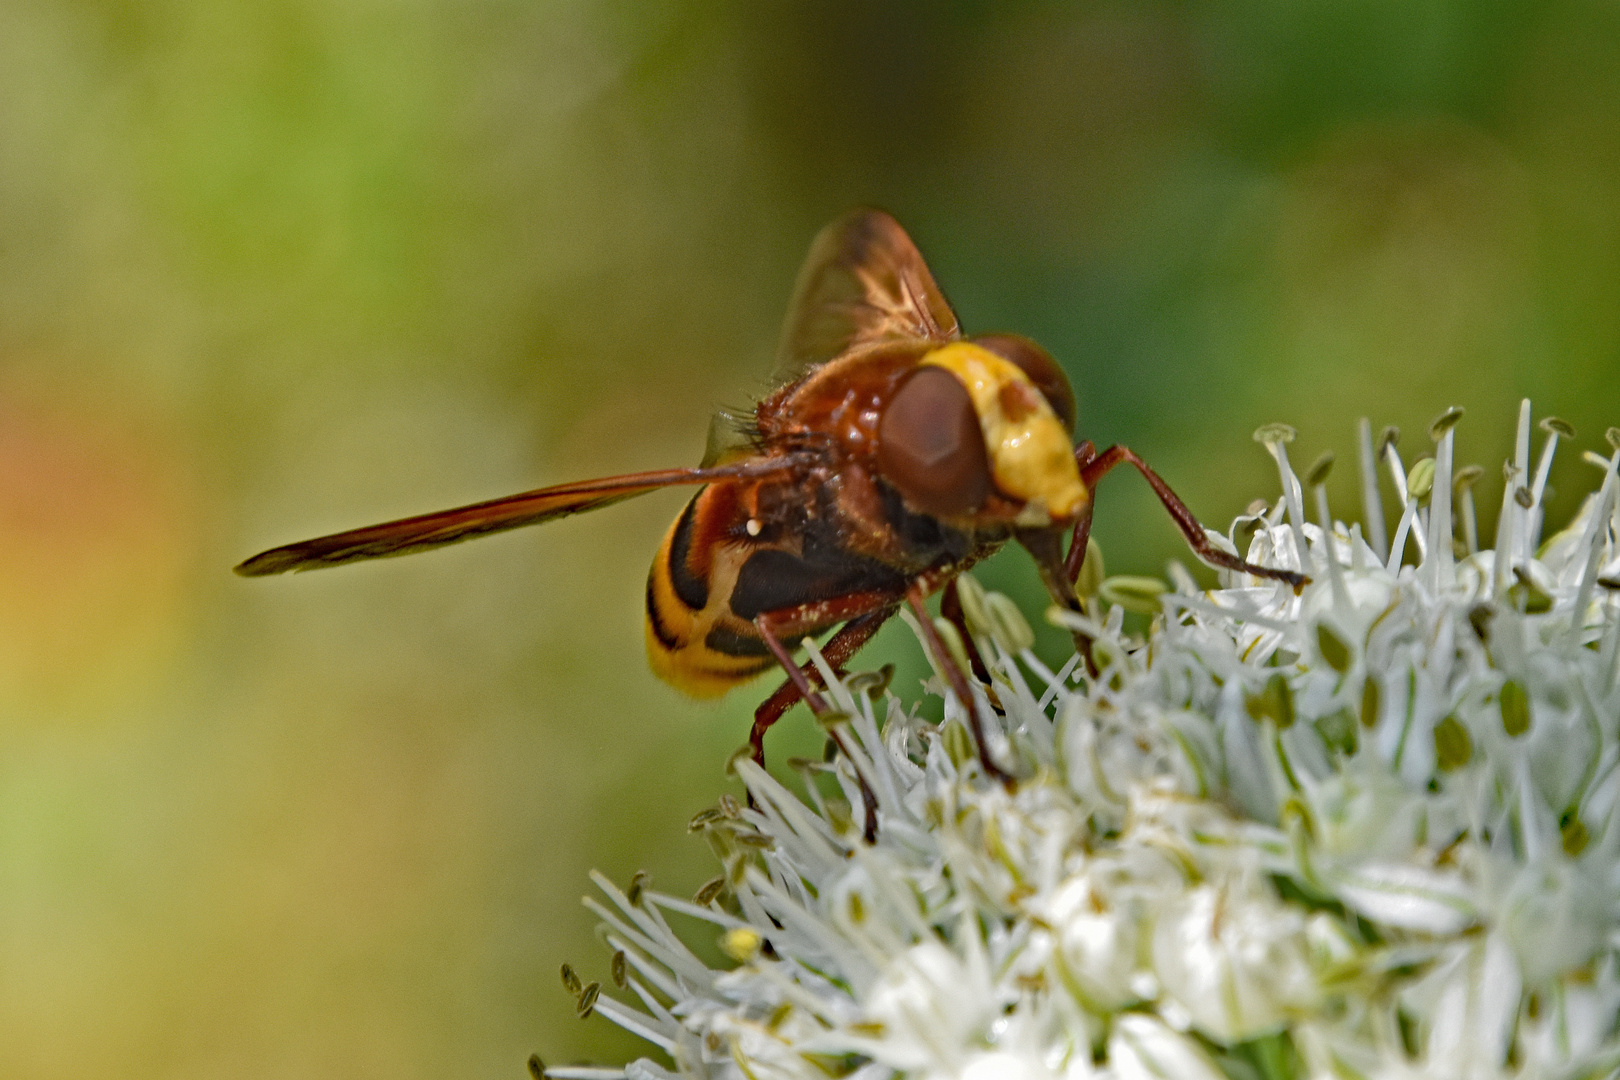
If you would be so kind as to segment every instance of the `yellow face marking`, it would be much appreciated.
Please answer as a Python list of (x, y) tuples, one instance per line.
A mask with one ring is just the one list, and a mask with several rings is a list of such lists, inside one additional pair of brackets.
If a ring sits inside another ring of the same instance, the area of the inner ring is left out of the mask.
[(989, 456), (993, 480), (1001, 493), (1026, 503), (1015, 523), (1035, 527), (1048, 525), (1057, 520), (1070, 520), (1082, 509), (1089, 496), (1079, 474), (1072, 443), (1047, 401), (1019, 367), (986, 349), (966, 342), (954, 342), (930, 352), (920, 363), (946, 369), (967, 388), (977, 413)]

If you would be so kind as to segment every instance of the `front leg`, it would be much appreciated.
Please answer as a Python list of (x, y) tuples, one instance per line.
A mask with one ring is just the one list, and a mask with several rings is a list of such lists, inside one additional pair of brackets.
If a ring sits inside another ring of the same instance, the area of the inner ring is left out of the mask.
[[(1078, 582), (1088, 547), (1093, 516), (1095, 495), (1088, 486), (1086, 502), (1074, 524), (1071, 540), (1065, 562), (1065, 571), (1070, 582)], [(1097, 457), (1095, 446), (1089, 439), (1076, 446), (1075, 459), (1084, 479), (1086, 469)]]
[[(1184, 536), (1188, 545), (1201, 560), (1208, 564), (1264, 578), (1282, 581), (1292, 586), (1297, 594), (1310, 579), (1302, 573), (1258, 566), (1214, 546), (1191, 511), (1164, 481), (1137, 455), (1127, 447), (1115, 445), (1083, 464), (1081, 468), (1082, 480), (1088, 490), (1093, 490), (1097, 481), (1119, 464), (1127, 463), (1135, 467), (1147, 481)], [(1078, 574), (1079, 565), (1075, 563), (1074, 570)]]
[(926, 591), (923, 582), (919, 580), (907, 591), (906, 600), (916, 616), (925, 645), (966, 711), (982, 766), (987, 774), (1002, 781), (1009, 789), (1014, 784), (1015, 778), (999, 766), (991, 757), (985, 739), (986, 724), (981, 714), (977, 700), (972, 694), (968, 678), (941, 639), (926, 606)]
[(954, 576), (941, 592), (940, 614), (955, 627), (961, 639), (974, 676), (987, 687), (993, 687), (991, 675), (975, 642), (967, 621), (960, 597), (959, 578)]

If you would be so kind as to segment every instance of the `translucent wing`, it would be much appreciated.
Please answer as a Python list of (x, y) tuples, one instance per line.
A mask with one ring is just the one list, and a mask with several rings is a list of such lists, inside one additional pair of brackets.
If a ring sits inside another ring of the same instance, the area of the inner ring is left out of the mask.
[(536, 524), (595, 509), (665, 487), (706, 483), (717, 480), (761, 477), (791, 471), (802, 463), (792, 455), (741, 462), (716, 468), (671, 469), (558, 485), (448, 510), (375, 525), (275, 548), (254, 556), (234, 568), (242, 576), (263, 576), (414, 553), (498, 532)]
[(811, 369), (856, 346), (899, 340), (953, 340), (961, 336), (957, 318), (908, 235), (890, 215), (872, 208), (850, 212), (824, 228), (814, 241), (798, 279), (781, 337), (774, 380), (778, 386), (795, 380)]
[(752, 413), (744, 413), (721, 407), (711, 415), (701, 467), (707, 468), (730, 463), (751, 455), (757, 452), (757, 434)]

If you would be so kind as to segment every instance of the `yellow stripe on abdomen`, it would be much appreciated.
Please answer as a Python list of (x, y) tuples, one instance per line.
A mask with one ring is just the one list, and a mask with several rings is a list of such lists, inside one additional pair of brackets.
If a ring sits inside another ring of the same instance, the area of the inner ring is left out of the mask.
[(649, 666), (659, 678), (687, 695), (698, 698), (715, 698), (773, 666), (774, 661), (769, 657), (731, 655), (708, 647), (707, 638), (721, 623), (730, 589), (718, 590), (711, 586), (704, 610), (692, 610), (677, 593), (670, 569), (671, 546), (684, 514), (671, 527), (660, 546), (649, 573), (646, 595), (645, 639)]

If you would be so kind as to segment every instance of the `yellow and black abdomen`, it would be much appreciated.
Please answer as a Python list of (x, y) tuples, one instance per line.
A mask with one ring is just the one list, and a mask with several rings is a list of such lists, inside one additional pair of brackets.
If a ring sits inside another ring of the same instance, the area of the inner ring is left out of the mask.
[(794, 650), (804, 637), (817, 635), (852, 617), (838, 607), (841, 600), (877, 597), (881, 604), (898, 601), (908, 584), (905, 574), (891, 566), (849, 552), (836, 524), (815, 517), (776, 525), (750, 519), (746, 506), (759, 504), (758, 492), (736, 483), (714, 483), (700, 491), (671, 526), (651, 567), (647, 585), (645, 634), (650, 666), (661, 678), (691, 696), (714, 698), (776, 664), (753, 619), (762, 614), (772, 615), (782, 645)]
[(702, 489), (687, 505), (664, 538), (651, 567), (647, 581), (645, 638), (650, 667), (659, 677), (686, 694), (701, 698), (717, 697), (774, 665), (774, 660), (752, 625), (733, 614), (729, 600), (740, 568), (753, 551), (731, 539), (737, 532), (739, 508), (734, 484), (715, 484)]

